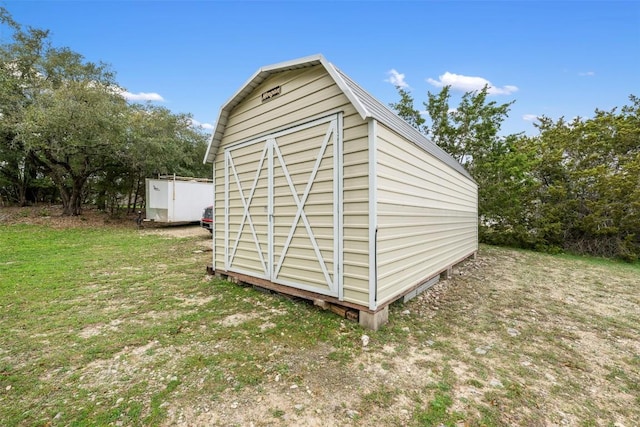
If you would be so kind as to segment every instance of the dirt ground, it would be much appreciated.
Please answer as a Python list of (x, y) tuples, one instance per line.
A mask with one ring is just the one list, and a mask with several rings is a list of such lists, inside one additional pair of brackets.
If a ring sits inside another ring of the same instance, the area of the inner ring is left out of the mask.
[[(640, 341), (636, 330), (630, 336), (608, 327), (603, 334), (595, 319), (613, 319), (623, 313), (640, 313), (640, 300), (628, 289), (606, 295), (591, 287), (590, 283), (608, 282), (614, 291), (616, 280), (603, 271), (568, 270), (566, 265), (534, 265), (528, 267), (542, 270), (543, 274), (531, 276), (526, 270), (529, 256), (515, 251), (506, 255), (486, 252), (456, 267), (454, 277), (439, 283), (405, 305), (404, 310), (393, 312), (395, 316), (414, 316), (424, 323), (442, 315), (458, 316), (447, 336), (424, 337), (420, 327), (405, 326), (406, 341), (385, 344), (381, 351), (369, 350), (363, 341), (363, 353), (350, 363), (338, 369), (311, 370), (305, 367), (324, 364), (332, 347), (320, 348), (304, 355), (288, 356), (287, 363), (296, 368), (294, 377), (303, 381), (285, 382), (276, 375), (258, 390), (249, 387), (221, 404), (211, 405), (206, 401), (171, 404), (166, 425), (278, 425), (264, 419), (266, 407), (282, 412), (281, 424), (307, 426), (370, 425), (379, 419), (390, 425), (413, 425), (414, 404), (410, 396), (423, 393), (425, 385), (442, 381), (442, 366), (450, 366), (457, 380), (451, 390), (455, 400), (449, 412), (472, 413), (471, 419), (481, 419), (479, 408), (486, 404), (500, 406), (501, 397), (518, 390), (534, 402), (520, 408), (517, 402), (503, 403), (500, 425), (543, 425), (547, 426), (608, 425), (623, 427), (638, 425), (638, 413), (628, 414), (617, 409), (636, 406), (640, 402), (637, 388), (616, 388), (610, 374), (625, 361), (637, 360), (640, 354)], [(185, 227), (148, 231), (174, 237), (188, 237), (202, 234), (201, 230)], [(364, 404), (368, 396), (375, 395), (380, 390), (393, 390), (394, 398), (380, 407)], [(450, 360), (452, 352), (433, 350), (443, 338), (460, 356), (455, 360)], [(608, 409), (600, 415), (587, 416), (580, 412), (581, 405)], [(577, 396), (553, 398), (554, 390), (580, 388)], [(256, 318), (246, 315), (225, 320), (229, 326), (236, 326)], [(594, 313), (594, 325), (585, 324), (573, 316), (578, 313)], [(466, 327), (484, 316), (491, 316), (488, 328)], [(522, 298), (518, 303), (502, 305), (515, 298)], [(475, 425), (470, 422), (458, 421), (457, 426)], [(262, 328), (275, 326), (266, 319)], [(638, 379), (638, 371), (632, 369), (633, 378)], [(363, 330), (363, 340), (367, 340), (367, 332)]]
[(62, 216), (62, 205), (38, 205), (40, 206), (20, 207), (0, 207), (0, 224), (16, 224), (23, 223), (27, 224), (46, 225), (56, 228), (79, 227), (91, 227), (108, 225), (111, 226), (128, 226), (135, 227), (136, 214), (121, 214), (116, 216), (112, 216), (91, 207), (85, 208), (80, 216)]
[(137, 214), (124, 212), (117, 215), (110, 215), (91, 207), (85, 208), (80, 216), (63, 216), (61, 205), (45, 205), (29, 207), (0, 207), (0, 224), (28, 224), (45, 225), (59, 229), (71, 227), (92, 227), (103, 226), (133, 228), (139, 228), (147, 232), (176, 237), (187, 237), (200, 234), (207, 231), (199, 227), (197, 223), (175, 224), (167, 224), (144, 220), (140, 228), (136, 222)]
[[(618, 278), (605, 268), (536, 254), (485, 247), (477, 258), (457, 267), (453, 278), (442, 281), (403, 306), (394, 306), (388, 331), (379, 335), (363, 331), (353, 355), (342, 360), (334, 359), (335, 349), (330, 343), (302, 351), (275, 346), (269, 357), (287, 366), (286, 374), (274, 370), (260, 386), (226, 390), (221, 399), (197, 392), (211, 377), (205, 370), (200, 377), (180, 378), (181, 389), (160, 405), (167, 411), (165, 426), (258, 426), (427, 425), (415, 414), (436, 409), (438, 393), (449, 398), (446, 414), (463, 414), (447, 425), (596, 426), (630, 427), (640, 425), (639, 394), (640, 339), (637, 324), (640, 302), (636, 286), (625, 269)], [(98, 360), (74, 373), (94, 388), (117, 394), (127, 385), (123, 381), (148, 383), (149, 388), (160, 387), (173, 379), (180, 362), (195, 355), (214, 356), (228, 350), (223, 342), (210, 349), (193, 340), (183, 346), (162, 347), (157, 341), (128, 349), (109, 360)], [(54, 208), (35, 208), (29, 211), (1, 208), (0, 223), (41, 223), (56, 227), (109, 225), (135, 228), (135, 216), (111, 219), (92, 210), (77, 218), (60, 217)], [(146, 224), (141, 232), (193, 240), (194, 252), (205, 262), (211, 256), (209, 232), (196, 225), (169, 227)], [(220, 328), (237, 328), (259, 317), (261, 332), (276, 327), (277, 310), (257, 306), (255, 313), (232, 314), (220, 321)], [(195, 308), (211, 301), (185, 296), (184, 307)], [(88, 337), (103, 333), (101, 329), (82, 331)], [(162, 371), (150, 369), (164, 359)], [(103, 329), (120, 327), (117, 321)], [(233, 384), (233, 377), (220, 379)], [(121, 419), (112, 425), (127, 425)]]

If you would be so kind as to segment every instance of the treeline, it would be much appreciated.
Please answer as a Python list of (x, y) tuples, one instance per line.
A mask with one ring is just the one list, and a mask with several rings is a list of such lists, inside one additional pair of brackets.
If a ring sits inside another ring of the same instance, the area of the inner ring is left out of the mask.
[(498, 135), (502, 123), (507, 116), (511, 103), (499, 104), (487, 101), (487, 89), (466, 93), (456, 109), (449, 108), (450, 88), (445, 86), (439, 94), (428, 93), (428, 101), (423, 103), (428, 113), (429, 122), (414, 108), (412, 94), (398, 87), (400, 102), (391, 105), (399, 114), (466, 166), (479, 185), (479, 233), (482, 242), (554, 252), (561, 251), (619, 258), (633, 262), (640, 257), (640, 99), (632, 94), (629, 98), (630, 104), (608, 111), (596, 110), (592, 118), (576, 118), (570, 121), (539, 117), (536, 124), (538, 136), (515, 134), (504, 137)]
[[(538, 117), (536, 137), (517, 134), (499, 137), (499, 131), (512, 103), (498, 104), (487, 99), (488, 89), (466, 93), (455, 110), (450, 107), (450, 87), (444, 87), (438, 94), (429, 93), (425, 105), (429, 122), (414, 108), (412, 94), (398, 87), (400, 102), (391, 105), (401, 116), (465, 165), (479, 185), (479, 211), (480, 237), (483, 242), (549, 251), (565, 251), (634, 260), (640, 258), (640, 100), (631, 94), (629, 104), (609, 111), (596, 110), (593, 117), (554, 121), (546, 117)], [(6, 9), (0, 7), (0, 26), (3, 35), (10, 34), (10, 42), (0, 44), (0, 204), (62, 203), (66, 215), (79, 215), (84, 204), (96, 205), (101, 209), (113, 211), (123, 206), (132, 209), (143, 204), (145, 178), (165, 174), (200, 177), (210, 177), (210, 168), (202, 164), (208, 136), (200, 129), (193, 127), (190, 115), (172, 113), (163, 107), (128, 103), (107, 64), (89, 62), (70, 49), (53, 47), (45, 30), (23, 27), (14, 21)]]
[(163, 174), (202, 177), (210, 177), (210, 168), (202, 164), (208, 136), (200, 129), (193, 127), (190, 115), (172, 113), (165, 108), (147, 104), (130, 104), (122, 95), (126, 92), (117, 84), (114, 74), (106, 64), (90, 62), (68, 48), (52, 47), (48, 31), (23, 27), (14, 21), (6, 9), (0, 7), (0, 27), (3, 35), (10, 34), (10, 41), (0, 44), (0, 204), (24, 205), (41, 202), (62, 203), (65, 215), (79, 215), (84, 204), (96, 205), (101, 209), (113, 211), (124, 206), (132, 209), (143, 204), (145, 178)]

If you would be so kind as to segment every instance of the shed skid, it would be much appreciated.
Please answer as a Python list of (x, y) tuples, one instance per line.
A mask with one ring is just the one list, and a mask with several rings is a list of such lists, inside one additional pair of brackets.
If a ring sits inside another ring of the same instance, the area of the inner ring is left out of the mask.
[(220, 279), (229, 281), (236, 284), (271, 291), (282, 295), (296, 297), (310, 302), (324, 310), (329, 310), (338, 315), (347, 319), (358, 322), (367, 329), (377, 330), (388, 321), (389, 306), (400, 299), (404, 304), (424, 292), (437, 283), (441, 279), (446, 280), (451, 278), (451, 272), (455, 266), (464, 262), (468, 259), (475, 259), (475, 252), (464, 259), (444, 269), (434, 276), (415, 286), (407, 289), (404, 293), (374, 310), (336, 298), (300, 289), (278, 284), (265, 279), (261, 279), (254, 276), (228, 271), (215, 270), (212, 265), (207, 265), (207, 273)]

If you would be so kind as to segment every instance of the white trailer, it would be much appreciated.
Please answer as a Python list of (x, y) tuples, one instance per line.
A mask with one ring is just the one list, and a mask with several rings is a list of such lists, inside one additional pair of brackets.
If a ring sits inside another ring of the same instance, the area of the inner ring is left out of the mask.
[(146, 221), (151, 221), (165, 223), (175, 223), (196, 222), (200, 220), (204, 208), (213, 204), (214, 192), (212, 179), (173, 176), (161, 176), (157, 179), (146, 179)]

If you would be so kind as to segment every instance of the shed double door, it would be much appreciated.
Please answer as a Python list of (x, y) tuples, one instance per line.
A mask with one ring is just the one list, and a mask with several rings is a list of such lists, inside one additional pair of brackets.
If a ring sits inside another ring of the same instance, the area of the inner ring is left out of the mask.
[(266, 279), (272, 282), (341, 298), (340, 274), (341, 254), (341, 186), (341, 155), (341, 116), (333, 115), (227, 148), (225, 153), (225, 266), (227, 270)]

